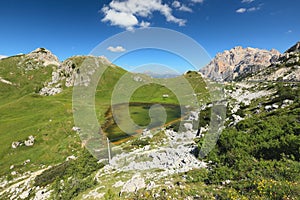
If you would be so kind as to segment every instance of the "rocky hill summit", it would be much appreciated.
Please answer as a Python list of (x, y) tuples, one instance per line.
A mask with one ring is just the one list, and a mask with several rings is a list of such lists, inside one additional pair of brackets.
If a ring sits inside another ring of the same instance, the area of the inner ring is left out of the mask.
[(58, 58), (50, 51), (44, 48), (37, 48), (37, 49), (33, 51), (28, 54), (24, 55), (23, 59), (19, 62), (19, 66), (25, 67), (26, 70), (32, 70), (36, 69), (40, 67), (44, 67), (52, 65), (53, 66), (59, 66), (60, 64), (60, 62)]
[[(49, 96), (57, 94), (62, 92), (63, 87), (71, 87), (75, 85), (75, 82), (76, 78), (79, 78), (82, 69), (80, 69), (82, 65), (85, 65), (86, 70), (88, 70), (87, 74), (89, 75), (81, 78), (84, 83), (84, 84), (88, 84), (90, 81), (91, 77), (95, 71), (97, 69), (94, 69), (101, 66), (99, 65), (102, 65), (111, 66), (111, 62), (107, 60), (108, 59), (103, 56), (98, 57), (88, 56), (74, 56), (70, 58), (69, 58), (63, 62), (56, 68), (54, 70), (52, 73), (51, 81), (47, 82), (43, 85), (46, 85), (41, 89), (39, 93), (44, 96)], [(89, 65), (88, 63), (90, 59), (94, 59), (98, 61), (92, 63), (98, 63), (98, 65), (99, 66), (94, 66), (94, 64)]]
[(204, 75), (204, 76), (214, 80), (221, 81), (231, 81), (243, 74), (249, 73), (253, 73), (261, 70), (261, 69), (266, 67), (277, 61), (280, 55), (278, 51), (273, 49), (269, 51), (267, 50), (263, 50), (255, 48), (244, 48), (239, 46), (229, 50), (227, 50), (222, 53), (217, 54), (215, 58), (204, 68), (199, 71)]

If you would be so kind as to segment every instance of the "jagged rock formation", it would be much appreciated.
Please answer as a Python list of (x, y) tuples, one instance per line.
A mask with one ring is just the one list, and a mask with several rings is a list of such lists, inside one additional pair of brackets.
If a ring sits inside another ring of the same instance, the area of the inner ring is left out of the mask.
[(286, 53), (290, 53), (294, 52), (295, 53), (299, 53), (300, 51), (300, 41), (298, 42), (292, 47), (285, 52)]
[[(95, 68), (100, 66), (96, 66), (96, 61), (102, 64), (107, 65), (111, 65), (111, 62), (106, 59), (106, 58), (102, 56), (98, 57), (88, 56), (75, 56), (66, 60), (52, 72), (51, 82), (45, 83), (45, 87), (41, 89), (40, 94), (45, 96), (54, 95), (62, 92), (63, 88), (63, 86), (67, 87), (71, 87), (75, 85), (75, 80), (78, 79), (82, 69), (80, 69), (81, 65), (85, 62), (92, 59), (93, 63), (88, 65), (85, 63), (86, 67), (89, 68), (87, 74), (91, 76), (95, 71)], [(84, 76), (86, 77), (80, 77), (87, 86), (90, 81), (90, 77), (88, 76)]]
[(268, 67), (248, 77), (245, 77), (245, 80), (252, 81), (285, 81), (289, 82), (294, 81), (300, 81), (300, 42), (297, 43), (297, 44), (292, 47), (283, 54), (281, 55), (277, 61)]
[(200, 70), (203, 75), (214, 80), (223, 81), (232, 81), (237, 77), (243, 74), (247, 74), (257, 72), (275, 62), (276, 62), (280, 55), (279, 51), (272, 49), (271, 51), (254, 48), (248, 48), (236, 47), (230, 50), (227, 50), (222, 53), (217, 54), (215, 58), (204, 68)]
[(40, 67), (44, 67), (52, 65), (55, 66), (59, 66), (60, 64), (60, 62), (56, 56), (50, 51), (44, 48), (37, 48), (37, 49), (26, 55), (24, 55), (23, 59), (19, 62), (19, 66), (25, 67), (25, 70), (32, 70), (37, 69)]

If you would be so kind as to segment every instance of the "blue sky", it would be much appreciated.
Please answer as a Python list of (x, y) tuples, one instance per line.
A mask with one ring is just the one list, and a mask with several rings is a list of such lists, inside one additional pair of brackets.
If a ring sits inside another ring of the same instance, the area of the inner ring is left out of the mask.
[[(49, 0), (2, 0), (0, 8), (0, 55), (14, 55), (20, 53), (27, 53), (39, 47), (44, 47), (50, 50), (62, 60), (73, 55), (89, 54), (97, 45), (114, 35), (127, 30), (132, 32), (139, 27), (161, 27), (178, 31), (192, 38), (200, 44), (212, 57), (218, 52), (233, 48), (234, 46), (253, 47), (268, 49), (274, 48), (282, 52), (300, 40), (300, 1), (296, 0), (195, 0), (181, 0), (175, 1), (165, 0)], [(162, 62), (162, 64), (175, 65), (180, 72), (180, 66), (186, 65), (186, 62), (164, 53), (160, 54), (156, 51), (155, 56), (149, 51), (128, 54), (127, 60), (124, 56), (115, 63), (128, 69), (140, 65), (144, 62)], [(120, 46), (111, 46), (110, 50), (117, 52), (127, 51), (120, 40)]]

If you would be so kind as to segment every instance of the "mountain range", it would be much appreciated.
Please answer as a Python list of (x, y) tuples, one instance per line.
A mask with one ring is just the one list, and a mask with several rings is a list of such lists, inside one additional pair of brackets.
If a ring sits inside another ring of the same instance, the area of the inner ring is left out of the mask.
[[(217, 54), (216, 56), (207, 66), (199, 71), (206, 77), (218, 81), (226, 81), (241, 80), (247, 77), (251, 80), (276, 80), (280, 79), (287, 80), (299, 80), (299, 69), (296, 67), (299, 66), (299, 42), (282, 54), (276, 50), (272, 49), (271, 51), (254, 48), (249, 48), (236, 47), (230, 50), (227, 50), (222, 53)], [(264, 72), (268, 69), (268, 77)], [(248, 76), (255, 76), (251, 78)], [(293, 66), (292, 68), (289, 66)], [(294, 75), (287, 75), (292, 74)]]
[[(0, 199), (28, 199), (32, 200), (61, 199), (111, 199), (115, 200), (132, 199), (279, 199), (297, 199), (300, 195), (300, 97), (299, 72), (300, 42), (282, 54), (275, 50), (265, 50), (237, 47), (219, 54), (205, 67), (200, 72), (190, 71), (180, 76), (163, 79), (155, 79), (153, 73), (131, 73), (113, 64), (104, 57), (84, 56), (73, 56), (61, 62), (52, 52), (44, 48), (39, 48), (27, 54), (13, 56), (0, 59)], [(74, 86), (81, 83), (83, 87), (90, 84), (95, 68), (105, 69), (95, 89), (95, 102), (93, 116), (100, 125), (91, 137), (84, 128), (90, 128), (93, 117), (83, 112), (82, 127), (73, 121), (78, 109), (73, 103)], [(140, 84), (144, 85), (134, 91), (129, 102), (112, 103), (114, 89), (120, 88), (119, 98), (127, 95), (131, 85)], [(164, 116), (159, 109), (161, 105), (167, 115), (165, 121), (159, 117), (155, 122), (153, 116)], [(132, 128), (128, 122), (128, 111), (131, 118), (140, 128)], [(81, 78), (83, 65), (88, 67), (87, 76)], [(100, 135), (106, 137), (105, 144), (97, 143)], [(127, 84), (117, 84), (125, 75), (128, 79)], [(131, 131), (129, 136), (119, 125), (125, 127)], [(211, 147), (206, 156), (206, 149)], [(182, 80), (189, 83), (187, 87)], [(102, 155), (101, 159), (95, 155)]]

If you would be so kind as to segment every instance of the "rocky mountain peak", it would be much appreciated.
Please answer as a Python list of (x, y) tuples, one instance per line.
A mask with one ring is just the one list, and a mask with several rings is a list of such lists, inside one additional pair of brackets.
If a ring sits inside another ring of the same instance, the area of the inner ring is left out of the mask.
[(230, 50), (226, 50), (222, 53), (218, 53), (214, 59), (204, 68), (200, 72), (205, 76), (212, 79), (221, 81), (226, 80), (224, 81), (229, 81), (233, 80), (237, 77), (242, 74), (248, 73), (252, 73), (257, 71), (264, 67), (270, 66), (273, 62), (276, 62), (281, 53), (274, 49), (270, 50), (265, 50), (249, 47), (245, 48), (238, 46)]
[(293, 46), (284, 53), (299, 53), (300, 51), (300, 41), (298, 42)]
[(35, 61), (40, 62), (42, 62), (44, 66), (53, 65), (59, 66), (60, 64), (59, 60), (58, 60), (57, 56), (54, 55), (51, 51), (44, 48), (37, 48), (37, 49), (26, 55), (27, 58), (32, 59)]

